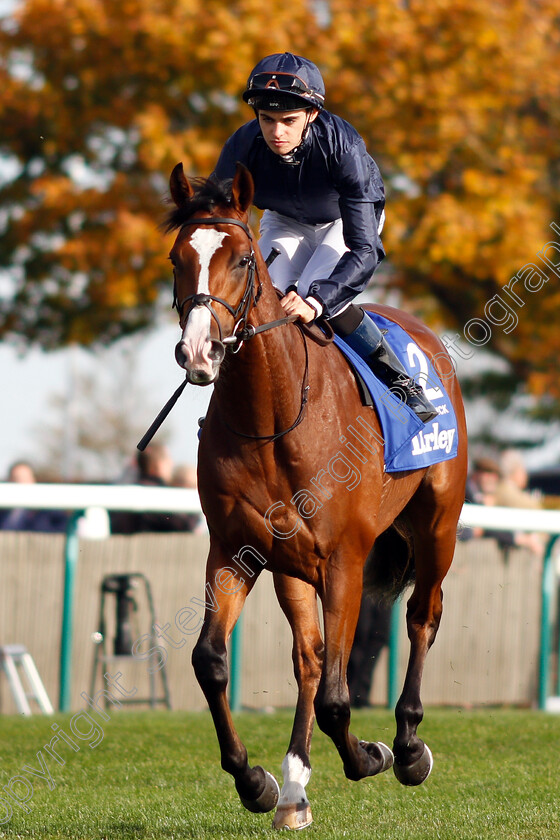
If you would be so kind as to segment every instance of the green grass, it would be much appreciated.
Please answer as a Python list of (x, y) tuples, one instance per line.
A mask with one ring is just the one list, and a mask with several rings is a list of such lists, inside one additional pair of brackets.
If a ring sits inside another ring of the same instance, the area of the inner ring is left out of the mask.
[[(334, 745), (317, 729), (312, 750), (313, 775), (307, 790), (316, 822), (302, 833), (311, 840), (347, 838), (362, 840), (549, 840), (560, 837), (559, 775), (560, 717), (530, 711), (494, 709), (475, 711), (428, 709), (420, 733), (433, 750), (435, 763), (431, 778), (420, 788), (401, 787), (391, 772), (356, 783), (346, 781)], [(56, 787), (49, 791), (46, 780), (31, 776), (35, 787), (26, 812), (14, 805), (12, 820), (0, 826), (1, 838), (86, 838), (90, 840), (108, 838), (227, 838), (233, 840), (276, 836), (271, 827), (271, 815), (254, 815), (241, 808), (231, 777), (221, 771), (216, 740), (210, 715), (173, 712), (109, 712), (112, 720), (103, 723), (104, 739), (92, 750), (84, 740), (78, 753), (65, 746), (59, 752), (66, 760), (64, 767), (45, 756)], [(52, 717), (1, 717), (0, 797), (6, 795), (2, 788), (27, 765), (39, 767), (36, 753), (51, 739), (53, 719), (69, 734), (69, 714)], [(272, 715), (237, 714), (237, 727), (248, 748), (251, 764), (259, 763), (281, 779), (280, 767), (290, 733), (292, 713), (283, 711)], [(392, 715), (383, 710), (354, 713), (352, 730), (361, 738), (392, 742), (394, 727)], [(0, 799), (0, 820), (5, 811)]]

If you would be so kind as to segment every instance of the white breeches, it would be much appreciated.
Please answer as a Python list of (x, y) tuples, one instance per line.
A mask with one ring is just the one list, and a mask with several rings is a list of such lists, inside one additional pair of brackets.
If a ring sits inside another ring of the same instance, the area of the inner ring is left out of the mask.
[(279, 250), (280, 254), (274, 261), (270, 268), (270, 275), (274, 285), (283, 293), (292, 284), (297, 285), (299, 296), (306, 298), (309, 288), (314, 281), (328, 278), (342, 256), (348, 249), (344, 242), (341, 219), (318, 225), (305, 224), (271, 210), (265, 210), (261, 220), (259, 246), (265, 260), (273, 247)]

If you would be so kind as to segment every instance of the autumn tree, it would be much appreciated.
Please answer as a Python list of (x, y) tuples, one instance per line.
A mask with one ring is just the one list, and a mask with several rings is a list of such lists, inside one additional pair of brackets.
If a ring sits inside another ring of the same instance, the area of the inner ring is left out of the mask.
[[(560, 396), (556, 360), (560, 351), (560, 337), (554, 322), (560, 303), (560, 200), (558, 191), (560, 110), (559, 11), (557, 3), (544, 0), (436, 0), (432, 2), (380, 2), (332, 0), (329, 36), (333, 48), (323, 50), (329, 81), (329, 104), (356, 124), (381, 165), (389, 193), (385, 240), (390, 258), (391, 282), (401, 288), (409, 304), (415, 300), (423, 317), (467, 343), (467, 353), (480, 346), (492, 350), (510, 362), (510, 371), (518, 382), (528, 380), (534, 394)], [(537, 256), (551, 239), (559, 243), (541, 258)], [(361, 32), (358, 50), (355, 34)]]
[[(0, 38), (0, 64), (3, 176), (0, 192), (0, 265), (11, 272), (13, 289), (2, 304), (1, 334), (22, 337), (52, 347), (71, 342), (109, 342), (150, 322), (161, 286), (169, 283), (164, 241), (157, 229), (169, 170), (181, 159), (190, 173), (209, 174), (227, 134), (252, 114), (239, 98), (251, 66), (268, 52), (291, 50), (317, 61), (327, 82), (327, 107), (351, 121), (363, 135), (384, 176), (389, 196), (384, 238), (389, 256), (377, 277), (403, 291), (403, 306), (415, 309), (435, 327), (461, 339), (469, 353), (481, 345), (507, 359), (515, 382), (528, 383), (534, 394), (560, 397), (555, 364), (560, 348), (554, 317), (559, 304), (558, 270), (537, 256), (550, 239), (560, 242), (559, 167), (560, 78), (558, 8), (555, 0), (331, 0), (327, 3), (261, 3), (254, 0), (23, 0), (5, 21)], [(544, 255), (560, 264), (560, 254), (551, 249)]]
[(0, 37), (0, 151), (4, 181), (0, 190), (0, 267), (11, 275), (10, 292), (2, 301), (0, 335), (23, 337), (49, 348), (70, 343), (108, 342), (149, 324), (161, 285), (171, 283), (165, 244), (156, 224), (162, 219), (162, 200), (171, 168), (181, 159), (187, 172), (208, 174), (215, 162), (221, 142), (240, 120), (238, 96), (251, 65), (270, 49), (271, 20), (280, 34), (274, 47), (304, 49), (314, 30), (315, 18), (309, 11), (274, 0), (265, 6), (254, 0), (55, 0), (21, 0), (13, 14), (4, 20)]

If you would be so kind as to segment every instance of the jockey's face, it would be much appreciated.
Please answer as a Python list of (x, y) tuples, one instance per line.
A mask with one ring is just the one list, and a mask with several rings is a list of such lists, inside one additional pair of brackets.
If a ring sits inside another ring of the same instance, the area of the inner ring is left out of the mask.
[(304, 130), (308, 124), (316, 119), (318, 111), (309, 112), (304, 109), (286, 112), (259, 110), (258, 115), (259, 124), (264, 138), (268, 146), (275, 154), (282, 155), (289, 154), (300, 144)]

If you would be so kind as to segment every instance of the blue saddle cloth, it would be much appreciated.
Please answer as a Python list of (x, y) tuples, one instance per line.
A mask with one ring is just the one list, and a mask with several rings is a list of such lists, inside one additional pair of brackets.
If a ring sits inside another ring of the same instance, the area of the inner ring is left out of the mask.
[(425, 425), (413, 411), (376, 378), (364, 360), (339, 337), (335, 336), (334, 342), (360, 374), (369, 390), (380, 419), (384, 443), (385, 468), (388, 473), (416, 469), (454, 458), (457, 454), (458, 436), (456, 416), (451, 402), (428, 357), (399, 325), (378, 314), (366, 311), (366, 316), (370, 316), (381, 330), (386, 330), (388, 342), (414, 381), (423, 386), (427, 396), (438, 411), (438, 417)]

